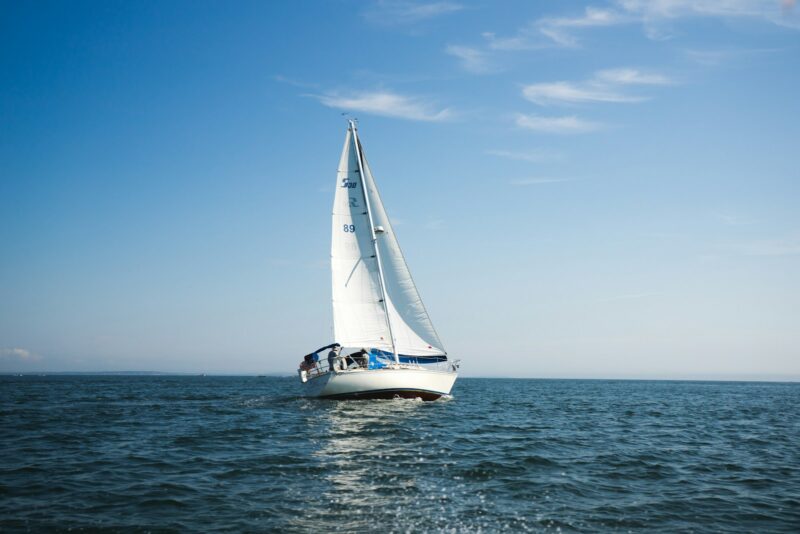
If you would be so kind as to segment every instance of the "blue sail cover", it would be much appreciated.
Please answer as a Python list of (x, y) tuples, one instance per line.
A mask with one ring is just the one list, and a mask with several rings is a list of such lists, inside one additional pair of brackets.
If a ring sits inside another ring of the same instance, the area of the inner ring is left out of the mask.
[(393, 363), (393, 359), (387, 357), (382, 354), (378, 353), (383, 352), (376, 349), (373, 349), (369, 352), (368, 369), (379, 369), (383, 368), (392, 363)]
[[(379, 369), (394, 362), (394, 355), (390, 352), (385, 351), (373, 348), (369, 352), (369, 369)], [(425, 356), (413, 356), (398, 354), (399, 363), (417, 364), (421, 365), (447, 361), (447, 355)]]

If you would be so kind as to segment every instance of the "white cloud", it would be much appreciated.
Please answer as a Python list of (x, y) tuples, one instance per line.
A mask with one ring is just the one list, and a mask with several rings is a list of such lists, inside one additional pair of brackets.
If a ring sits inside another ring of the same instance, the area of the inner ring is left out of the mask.
[(606, 27), (628, 22), (629, 18), (619, 11), (599, 8), (589, 6), (585, 8), (583, 15), (575, 17), (551, 17), (539, 19), (535, 25), (540, 33), (550, 39), (554, 44), (565, 47), (578, 47), (578, 40), (571, 34), (570, 30), (593, 27)]
[(644, 85), (667, 85), (674, 82), (664, 75), (656, 73), (647, 73), (631, 68), (618, 68), (616, 69), (609, 69), (596, 72), (594, 76), (596, 83), (604, 83), (620, 85), (629, 85), (633, 84)]
[(418, 98), (401, 95), (387, 91), (377, 91), (373, 92), (363, 92), (347, 95), (333, 93), (322, 95), (312, 95), (325, 105), (329, 107), (372, 114), (389, 117), (420, 121), (442, 121), (452, 118), (453, 114), (450, 109), (436, 109), (431, 103)]
[(638, 102), (645, 98), (621, 94), (608, 89), (561, 81), (528, 85), (523, 88), (523, 97), (537, 104), (544, 105), (551, 103), (610, 102)]
[[(550, 47), (576, 48), (580, 46), (579, 32), (586, 29), (608, 27), (637, 23), (642, 25), (647, 37), (657, 40), (669, 38), (672, 33), (669, 25), (681, 19), (702, 17), (727, 19), (734, 18), (745, 18), (758, 19), (777, 25), (800, 30), (800, 11), (795, 0), (617, 0), (612, 7), (587, 6), (582, 13), (572, 16), (552, 16), (539, 18), (520, 27), (515, 34), (500, 37), (493, 32), (483, 32), (487, 50), (508, 51), (532, 50)], [(479, 48), (471, 48), (471, 53), (475, 56), (484, 52)], [(659, 83), (655, 82), (630, 82), (635, 83)]]
[(759, 19), (777, 25), (796, 29), (800, 29), (800, 17), (794, 0), (633, 0), (618, 0), (618, 5), (629, 14), (639, 19), (644, 25), (647, 36), (658, 40), (668, 34), (661, 25), (683, 18), (701, 17), (726, 19), (739, 18)]
[(606, 102), (618, 103), (639, 102), (648, 99), (645, 97), (627, 94), (620, 91), (621, 86), (632, 85), (663, 85), (672, 83), (670, 79), (661, 74), (642, 72), (636, 69), (628, 68), (600, 70), (589, 80), (582, 82), (570, 82), (562, 81), (531, 84), (523, 87), (523, 96), (527, 99), (540, 105), (546, 105), (554, 103), (573, 103)]
[(384, 25), (399, 24), (409, 24), (459, 11), (465, 8), (460, 4), (448, 1), (428, 2), (414, 2), (402, 0), (379, 0), (363, 12), (363, 16), (371, 22)]
[[(542, 106), (554, 104), (609, 103), (629, 103), (647, 100), (647, 97), (628, 94), (621, 89), (626, 86), (637, 85), (665, 85), (673, 82), (663, 74), (643, 72), (632, 68), (618, 68), (598, 71), (588, 80), (583, 82), (572, 82), (562, 81), (530, 84), (522, 87), (523, 98)], [(516, 124), (523, 128), (537, 131), (555, 133), (582, 133), (597, 130), (602, 125), (573, 116), (553, 117), (519, 114), (516, 119)]]
[(481, 35), (486, 39), (489, 49), (510, 51), (521, 50), (529, 50), (555, 46), (564, 47), (578, 47), (578, 39), (572, 35), (571, 30), (582, 28), (610, 26), (630, 20), (621, 11), (591, 7), (586, 7), (582, 15), (571, 17), (545, 17), (529, 23), (519, 29), (516, 34), (509, 37), (498, 37), (494, 32), (485, 32)]
[(583, 27), (606, 26), (612, 25), (621, 22), (620, 15), (617, 11), (587, 6), (582, 16), (570, 18), (570, 17), (542, 19), (540, 23), (560, 27)]
[(509, 159), (531, 162), (538, 162), (556, 159), (561, 159), (564, 157), (561, 153), (545, 149), (534, 149), (526, 151), (514, 151), (494, 149), (486, 152), (487, 154)]
[(580, 47), (580, 42), (577, 33), (585, 29), (617, 26), (622, 24), (641, 23), (648, 38), (659, 40), (668, 38), (671, 32), (664, 25), (683, 18), (697, 17), (746, 18), (760, 19), (781, 26), (800, 29), (800, 12), (794, 0), (618, 0), (613, 8), (586, 7), (581, 15), (569, 16), (544, 17), (522, 26), (515, 35), (500, 38), (490, 31), (483, 34), (489, 48), (497, 50), (527, 50), (553, 46), (569, 48)]
[(494, 69), (489, 60), (487, 53), (477, 48), (458, 45), (450, 45), (446, 47), (446, 53), (458, 58), (460, 60), (462, 68), (472, 73), (481, 74), (492, 72)]
[(541, 177), (536, 178), (525, 178), (521, 179), (513, 180), (509, 183), (514, 186), (527, 186), (554, 183), (567, 182), (572, 180), (565, 178), (559, 178)]
[(11, 362), (28, 362), (41, 360), (39, 356), (24, 348), (0, 348), (0, 361)]
[(497, 37), (495, 33), (491, 32), (485, 32), (481, 34), (487, 42), (488, 48), (492, 50), (512, 51), (519, 50), (528, 50), (544, 47), (543, 43), (535, 41), (536, 31), (527, 27), (519, 30), (517, 36), (507, 37)]
[(531, 114), (518, 114), (515, 121), (518, 127), (540, 132), (564, 134), (583, 133), (594, 131), (602, 127), (600, 124), (584, 120), (574, 116), (547, 117)]
[(618, 0), (618, 4), (628, 12), (639, 14), (646, 19), (671, 19), (694, 16), (717, 17), (753, 17), (762, 18), (777, 24), (790, 24), (796, 21), (795, 1), (763, 0)]

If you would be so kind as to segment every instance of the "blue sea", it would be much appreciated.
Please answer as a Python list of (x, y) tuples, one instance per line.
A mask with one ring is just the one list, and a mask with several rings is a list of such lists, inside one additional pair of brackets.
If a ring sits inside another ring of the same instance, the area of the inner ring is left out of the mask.
[(571, 532), (800, 532), (800, 384), (772, 383), (564, 380), (459, 379), (449, 400), (325, 401), (299, 398), (296, 378), (262, 377), (120, 376), (4, 376), (0, 380), (0, 532), (60, 530), (355, 532), (492, 532), (496, 531)]

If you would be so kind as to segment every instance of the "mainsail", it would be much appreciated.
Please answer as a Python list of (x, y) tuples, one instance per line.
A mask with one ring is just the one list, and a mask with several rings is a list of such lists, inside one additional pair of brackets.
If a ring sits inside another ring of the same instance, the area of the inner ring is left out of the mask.
[(416, 288), (358, 140), (355, 127), (352, 122), (348, 130), (339, 166), (333, 213), (332, 264), (334, 331), (336, 341), (345, 346), (371, 347), (406, 356), (440, 356), (446, 354)]
[(392, 344), (384, 306), (382, 300), (377, 260), (372, 241), (369, 218), (365, 202), (353, 132), (351, 127), (348, 131), (339, 165), (333, 211), (331, 260), (332, 272), (334, 335), (337, 342), (347, 347), (373, 347), (392, 352)]

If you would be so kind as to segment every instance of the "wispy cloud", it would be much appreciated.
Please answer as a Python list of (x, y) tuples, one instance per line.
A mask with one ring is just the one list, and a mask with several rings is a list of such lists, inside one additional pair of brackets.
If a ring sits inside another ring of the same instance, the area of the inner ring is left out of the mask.
[(406, 96), (387, 91), (376, 91), (372, 92), (360, 92), (351, 94), (331, 93), (320, 95), (310, 95), (319, 100), (323, 105), (334, 108), (408, 120), (423, 121), (442, 121), (452, 118), (454, 113), (449, 109), (438, 109), (433, 103), (417, 97)]
[(493, 32), (486, 32), (482, 34), (489, 49), (494, 50), (510, 51), (531, 50), (554, 47), (577, 47), (579, 43), (577, 38), (570, 31), (583, 28), (609, 26), (621, 23), (627, 20), (621, 12), (616, 10), (592, 7), (587, 7), (582, 14), (570, 17), (545, 17), (528, 23), (517, 30), (516, 34), (509, 36), (499, 36)]
[(631, 68), (617, 68), (611, 69), (601, 70), (595, 73), (594, 79), (595, 83), (604, 83), (618, 85), (668, 85), (674, 83), (673, 80), (662, 74), (650, 72), (643, 72), (639, 70)]
[[(669, 39), (672, 34), (671, 25), (682, 19), (695, 18), (745, 18), (758, 19), (788, 28), (800, 29), (800, 11), (797, 7), (797, 0), (616, 0), (606, 7), (589, 6), (576, 14), (542, 17), (524, 24), (513, 34), (504, 36), (488, 31), (481, 34), (484, 40), (483, 46), (464, 47), (460, 50), (446, 50), (450, 54), (460, 58), (463, 67), (472, 72), (485, 73), (487, 53), (497, 51), (509, 52), (550, 48), (580, 48), (580, 33), (593, 28), (608, 28), (626, 24), (641, 24), (646, 36), (655, 40)], [(719, 54), (712, 52), (696, 52), (693, 57), (699, 62), (711, 63), (719, 60)], [(654, 81), (625, 82), (618, 79), (615, 83), (659, 83)], [(608, 98), (607, 94), (601, 93), (601, 98)], [(611, 73), (620, 75), (624, 72)]]
[(464, 6), (458, 3), (448, 1), (426, 2), (415, 2), (403, 0), (379, 0), (362, 12), (364, 18), (370, 22), (383, 25), (406, 24), (414, 23), (463, 10)]
[(549, 149), (538, 148), (525, 151), (514, 151), (494, 149), (486, 151), (487, 154), (503, 158), (531, 162), (539, 162), (553, 160), (563, 159), (563, 154)]
[(448, 45), (445, 50), (447, 54), (457, 57), (460, 61), (461, 67), (465, 70), (477, 74), (484, 74), (493, 72), (497, 69), (490, 61), (488, 54), (484, 51), (478, 48), (459, 45)]
[(617, 10), (590, 7), (586, 7), (583, 14), (575, 17), (551, 17), (539, 19), (535, 25), (539, 32), (551, 40), (554, 44), (564, 47), (578, 47), (578, 39), (572, 34), (572, 30), (595, 27), (606, 27), (629, 22), (629, 17)]
[(502, 51), (509, 51), (532, 50), (547, 47), (547, 43), (543, 41), (536, 30), (530, 26), (519, 29), (518, 34), (508, 37), (499, 37), (493, 32), (485, 32), (480, 35), (485, 39), (487, 48), (491, 50)]
[(657, 0), (618, 0), (618, 5), (627, 12), (638, 17), (646, 24), (664, 20), (695, 17), (738, 18), (758, 18), (777, 25), (795, 28), (800, 28), (800, 17), (794, 0)]
[(510, 36), (498, 36), (492, 32), (483, 32), (488, 48), (494, 50), (527, 50), (551, 47), (580, 48), (579, 33), (588, 29), (608, 27), (634, 23), (641, 24), (647, 37), (658, 41), (672, 36), (668, 25), (682, 18), (747, 18), (760, 19), (773, 24), (800, 30), (800, 12), (794, 0), (618, 0), (609, 7), (587, 6), (581, 14), (543, 17), (523, 25), (516, 33)]
[(597, 71), (592, 78), (583, 82), (572, 82), (562, 81), (531, 84), (523, 87), (523, 96), (527, 99), (540, 105), (546, 105), (556, 103), (583, 103), (596, 102), (619, 103), (647, 101), (647, 97), (628, 94), (622, 91), (623, 86), (638, 85), (664, 85), (674, 83), (669, 78), (662, 74), (645, 72), (631, 68), (619, 68)]
[[(618, 68), (596, 71), (590, 79), (582, 82), (573, 82), (561, 81), (531, 84), (523, 86), (522, 93), (524, 98), (541, 106), (554, 104), (625, 103), (639, 102), (649, 99), (644, 96), (631, 94), (625, 89), (630, 86), (650, 86), (672, 84), (672, 80), (663, 74), (643, 71), (632, 68)], [(549, 133), (584, 133), (599, 129), (603, 125), (573, 116), (551, 117), (520, 114), (516, 118), (516, 124), (522, 128)]]
[(538, 178), (526, 178), (514, 180), (510, 181), (509, 184), (515, 186), (528, 186), (545, 184), (567, 182), (573, 180), (566, 178), (536, 177)]
[(40, 357), (36, 354), (26, 349), (15, 347), (13, 348), (0, 348), (0, 361), (14, 363), (40, 361)]
[(546, 133), (569, 134), (584, 133), (594, 131), (600, 129), (602, 125), (572, 116), (548, 117), (532, 114), (518, 114), (515, 121), (518, 126), (525, 129)]
[(572, 83), (564, 81), (532, 84), (523, 87), (523, 96), (530, 101), (542, 105), (555, 103), (613, 102), (618, 103), (643, 101), (644, 97), (622, 94), (606, 88), (594, 87), (590, 85)]

